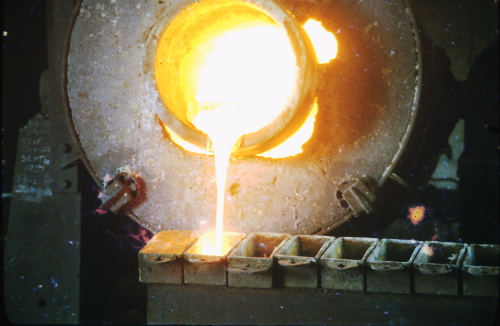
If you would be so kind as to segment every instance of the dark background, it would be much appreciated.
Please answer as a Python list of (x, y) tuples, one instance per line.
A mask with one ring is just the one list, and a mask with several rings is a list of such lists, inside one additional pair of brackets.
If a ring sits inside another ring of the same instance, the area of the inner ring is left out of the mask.
[[(414, 9), (427, 36), (433, 44), (441, 47), (447, 60), (452, 63), (455, 75), (452, 85), (456, 88), (448, 93), (450, 103), (457, 106), (458, 111), (454, 119), (466, 119), (464, 159), (460, 168), (460, 190), (457, 203), (441, 205), (445, 217), (457, 214), (460, 229), (457, 239), (450, 236), (449, 240), (471, 243), (498, 243), (498, 48), (497, 1), (437, 0), (414, 0)], [(80, 170), (80, 180), (83, 191), (82, 228), (82, 250), (81, 285), (82, 293), (81, 313), (83, 322), (141, 323), (145, 321), (145, 285), (137, 282), (137, 252), (144, 243), (133, 236), (139, 233), (140, 227), (125, 216), (102, 216), (95, 212), (100, 202), (96, 199), (97, 187), (82, 166)], [(3, 28), (2, 141), (2, 222), (0, 232), (3, 238), (7, 230), (10, 200), (19, 130), (40, 111), (39, 86), (40, 75), (47, 67), (47, 53), (45, 0), (8, 0), (3, 3)], [(403, 198), (395, 202), (387, 202), (386, 213), (393, 215), (396, 219), (404, 217), (406, 207), (423, 202), (443, 202), (447, 198), (444, 192), (429, 188), (414, 192), (401, 191)], [(387, 225), (364, 230), (355, 223), (337, 230), (337, 235), (354, 236), (377, 236), (384, 231)], [(420, 230), (412, 230), (407, 223), (399, 232), (408, 238)], [(447, 139), (450, 130), (437, 130), (440, 139)], [(101, 270), (98, 263), (106, 261), (107, 270)], [(409, 167), (418, 171), (421, 166)], [(469, 56), (460, 56), (468, 50)], [(489, 163), (484, 166), (485, 158)], [(436, 219), (440, 216), (436, 210)]]
[(2, 119), (2, 193), (11, 191), (15, 162), (15, 156), (19, 129), (27, 124), (28, 120), (34, 117), (40, 110), (41, 106), (39, 98), (39, 81), (41, 74), (47, 67), (47, 46), (45, 22), (46, 22), (45, 3), (41, 0), (31, 0), (15, 1), (9, 0), (3, 2), (3, 50)]

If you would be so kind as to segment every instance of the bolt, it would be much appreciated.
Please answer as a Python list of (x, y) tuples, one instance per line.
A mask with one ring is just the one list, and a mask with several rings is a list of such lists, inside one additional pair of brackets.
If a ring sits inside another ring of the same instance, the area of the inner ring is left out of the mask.
[(63, 143), (59, 145), (59, 150), (63, 153), (67, 153), (71, 152), (72, 148), (73, 147), (69, 144), (67, 143)]
[(71, 187), (71, 181), (70, 181), (66, 179), (59, 181), (59, 187), (62, 189), (66, 189)]

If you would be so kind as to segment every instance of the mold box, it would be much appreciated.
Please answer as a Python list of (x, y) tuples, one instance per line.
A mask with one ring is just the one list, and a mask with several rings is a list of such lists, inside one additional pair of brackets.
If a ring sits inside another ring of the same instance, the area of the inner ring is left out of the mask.
[(417, 241), (411, 240), (383, 239), (377, 245), (367, 260), (367, 291), (372, 292), (403, 293), (410, 293), (412, 289), (412, 271), (411, 266), (420, 248), (421, 243)]
[(273, 259), (276, 253), (290, 236), (289, 234), (279, 233), (251, 233), (247, 238), (242, 241), (228, 257), (228, 286), (245, 287), (270, 288), (273, 286), (273, 276), (274, 268)]
[(286, 287), (305, 287), (314, 288), (320, 286), (320, 271), (319, 264), (321, 256), (334, 239), (334, 237), (309, 235), (298, 235), (290, 237), (276, 255), (276, 259), (279, 266), (279, 271), (277, 283)]
[(154, 283), (164, 283), (179, 284), (183, 283), (183, 271), (182, 256), (185, 251), (197, 238), (192, 231), (179, 231), (170, 230), (158, 232), (139, 252), (139, 279), (141, 282)]
[(366, 288), (366, 260), (375, 247), (379, 239), (370, 238), (348, 237), (342, 238), (337, 238), (325, 252), (320, 259), (321, 265), (321, 287), (331, 289), (338, 289), (358, 291), (364, 291)]

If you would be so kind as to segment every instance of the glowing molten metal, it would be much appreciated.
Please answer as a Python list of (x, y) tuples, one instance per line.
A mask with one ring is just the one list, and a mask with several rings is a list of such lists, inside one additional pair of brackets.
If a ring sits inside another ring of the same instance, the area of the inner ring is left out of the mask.
[(336, 57), (338, 50), (338, 45), (335, 36), (331, 33), (325, 30), (321, 23), (310, 18), (303, 26), (311, 41), (313, 45), (317, 58), (318, 63), (323, 64), (327, 63)]
[[(239, 144), (240, 139), (243, 135), (256, 132), (273, 122), (283, 111), (288, 110), (298, 92), (299, 78), (298, 60), (286, 31), (269, 16), (257, 8), (240, 2), (224, 1), (228, 12), (235, 11), (230, 15), (216, 8), (203, 25), (204, 30), (185, 39), (175, 34), (175, 30), (182, 30), (182, 24), (172, 24), (162, 38), (165, 45), (158, 47), (155, 68), (157, 87), (170, 107), (182, 102), (186, 110), (185, 119), (209, 137), (215, 159), (217, 192), (217, 204), (215, 233), (204, 245), (212, 255), (223, 255), (223, 232), (224, 198), (227, 170), (231, 153)], [(315, 101), (305, 122), (293, 135), (274, 148), (259, 155), (274, 158), (291, 156), (302, 152), (301, 146), (311, 138), (318, 109)], [(335, 57), (337, 45), (333, 35), (322, 28), (321, 23), (311, 20), (304, 26), (322, 63), (326, 63)], [(172, 140), (187, 150), (206, 153), (203, 149), (194, 148), (165, 126)], [(179, 15), (179, 21), (193, 19), (189, 12), (185, 11)], [(325, 54), (317, 45), (329, 44)], [(177, 85), (181, 91), (172, 91), (171, 84)], [(198, 2), (200, 12), (204, 11), (203, 2)], [(214, 1), (204, 1), (210, 7)], [(179, 44), (175, 48), (168, 44)]]
[(276, 26), (256, 26), (238, 31), (230, 32), (216, 40), (214, 49), (209, 55), (205, 66), (200, 74), (195, 101), (188, 103), (188, 107), (198, 113), (192, 122), (198, 128), (210, 137), (215, 158), (217, 193), (216, 234), (216, 251), (222, 253), (222, 241), (224, 206), (224, 197), (227, 171), (230, 155), (238, 139), (245, 134), (257, 131), (271, 122), (280, 113), (292, 90), (295, 79), (295, 57), (285, 32)]
[(423, 206), (418, 206), (414, 207), (410, 207), (409, 210), (408, 218), (411, 222), (412, 224), (416, 225), (418, 224), (424, 219), (425, 215), (426, 208)]

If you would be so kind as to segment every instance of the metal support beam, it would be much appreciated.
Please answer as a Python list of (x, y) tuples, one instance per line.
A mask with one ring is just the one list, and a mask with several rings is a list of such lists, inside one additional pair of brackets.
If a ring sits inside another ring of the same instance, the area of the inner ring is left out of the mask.
[(492, 325), (497, 305), (496, 297), (480, 297), (403, 294), (391, 294), (339, 291), (320, 289), (264, 289), (217, 286), (159, 284), (149, 283), (148, 288), (148, 324), (234, 324), (238, 325), (251, 324), (255, 325), (260, 324), (304, 325), (308, 324), (363, 325), (367, 324), (436, 325)]

